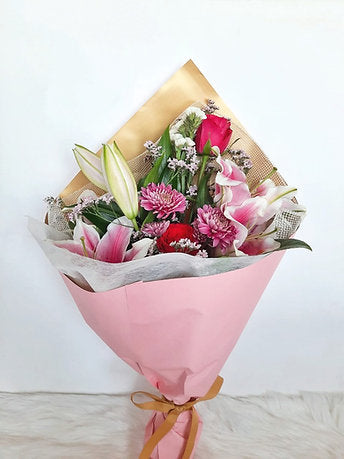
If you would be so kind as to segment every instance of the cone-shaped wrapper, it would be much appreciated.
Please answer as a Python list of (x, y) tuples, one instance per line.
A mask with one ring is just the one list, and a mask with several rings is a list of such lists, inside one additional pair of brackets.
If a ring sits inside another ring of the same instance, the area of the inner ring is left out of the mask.
[[(82, 289), (65, 277), (65, 282), (86, 322), (113, 351), (139, 373), (143, 374), (150, 383), (169, 400), (181, 405), (194, 397), (197, 398), (205, 395), (216, 378), (236, 343), (261, 295), (268, 283), (283, 254), (282, 252), (277, 252), (248, 267), (234, 271), (207, 277), (171, 279), (144, 283), (140, 282), (109, 291), (94, 293)], [(152, 457), (161, 459), (178, 458), (182, 452), (189, 427), (188, 413), (183, 413), (183, 417), (170, 433), (160, 442)], [(152, 433), (163, 420), (163, 414), (155, 413), (147, 428), (147, 433)]]

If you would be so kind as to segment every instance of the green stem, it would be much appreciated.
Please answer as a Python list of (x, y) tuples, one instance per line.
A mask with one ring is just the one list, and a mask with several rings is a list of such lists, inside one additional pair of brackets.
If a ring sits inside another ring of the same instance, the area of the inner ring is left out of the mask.
[(181, 191), (184, 195), (186, 191), (186, 178), (184, 172), (181, 177)]
[(236, 139), (226, 148), (230, 150), (233, 146), (234, 144), (240, 140), (240, 138), (238, 138)]
[(180, 173), (177, 177), (177, 189), (180, 193), (182, 188), (181, 183), (181, 178)]
[(297, 189), (295, 188), (290, 190), (289, 190), (281, 194), (275, 198), (271, 201), (268, 203), (271, 204), (284, 196), (293, 192), (297, 191)]
[(139, 231), (139, 229), (135, 216), (134, 218), (130, 220), (132, 221), (135, 231)]
[(167, 185), (172, 183), (174, 179), (178, 176), (179, 172), (177, 171), (168, 181), (166, 184)]
[(201, 180), (203, 175), (204, 175), (205, 168), (208, 160), (209, 156), (205, 154), (202, 155), (202, 160), (200, 169), (198, 177), (198, 187), (199, 185)]
[(276, 233), (278, 230), (277, 228), (271, 231), (272, 232), (258, 234), (254, 235), (249, 235), (246, 239), (246, 241), (256, 239), (263, 238), (272, 234)]
[(251, 194), (258, 189), (259, 185), (260, 186), (268, 179), (277, 171), (277, 168), (275, 167), (273, 167), (271, 171), (261, 180), (258, 183), (254, 188), (250, 190)]

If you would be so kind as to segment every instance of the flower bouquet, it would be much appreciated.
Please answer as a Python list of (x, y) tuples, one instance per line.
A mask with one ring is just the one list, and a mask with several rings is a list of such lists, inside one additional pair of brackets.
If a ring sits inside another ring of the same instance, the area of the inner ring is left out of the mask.
[[(295, 199), (296, 188), (287, 186), (283, 179), (190, 60), (145, 105), (97, 154), (80, 145), (75, 146), (74, 155), (82, 171), (57, 198), (49, 198), (46, 224), (30, 219), (29, 227), (48, 257), (63, 275), (64, 280), (86, 322), (116, 354), (147, 379), (162, 395), (135, 392), (131, 399), (140, 408), (154, 411), (146, 428), (146, 443), (139, 458), (188, 458), (193, 456), (202, 423), (194, 407), (195, 403), (215, 397), (223, 383), (218, 374), (236, 343), (254, 308), (286, 249), (297, 247), (310, 248), (306, 243), (292, 238), (306, 211)], [(148, 401), (138, 401), (144, 395)]]

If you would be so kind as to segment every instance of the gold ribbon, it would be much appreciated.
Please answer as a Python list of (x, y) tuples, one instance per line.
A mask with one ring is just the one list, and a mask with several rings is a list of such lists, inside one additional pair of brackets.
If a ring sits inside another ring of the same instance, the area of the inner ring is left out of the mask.
[[(200, 398), (193, 400), (191, 400), (181, 405), (177, 405), (172, 401), (167, 400), (164, 396), (160, 397), (150, 393), (141, 391), (138, 391), (131, 394), (131, 402), (137, 407), (144, 410), (154, 410), (164, 413), (168, 413), (165, 420), (154, 433), (146, 443), (138, 459), (149, 459), (154, 449), (163, 437), (172, 429), (180, 414), (185, 411), (191, 411), (191, 425), (185, 449), (183, 454), (182, 459), (187, 459), (191, 456), (195, 443), (198, 427), (198, 416), (194, 406), (197, 402), (213, 399), (219, 392), (223, 382), (223, 378), (218, 376), (206, 395)], [(139, 394), (149, 397), (152, 401), (140, 403), (134, 401), (134, 397)]]

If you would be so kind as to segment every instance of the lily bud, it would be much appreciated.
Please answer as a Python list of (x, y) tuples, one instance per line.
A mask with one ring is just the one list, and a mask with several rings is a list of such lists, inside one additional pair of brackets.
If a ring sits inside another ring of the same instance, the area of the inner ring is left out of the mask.
[(103, 151), (101, 155), (101, 164), (103, 176), (108, 190), (113, 196), (118, 205), (129, 220), (134, 220), (138, 213), (138, 196), (136, 183), (132, 173), (126, 161), (116, 143), (114, 141), (113, 145), (103, 145)]
[(73, 149), (74, 156), (81, 170), (88, 179), (91, 182), (99, 188), (108, 191), (102, 172), (100, 158), (96, 154), (84, 147), (80, 145), (75, 145), (75, 149)]

